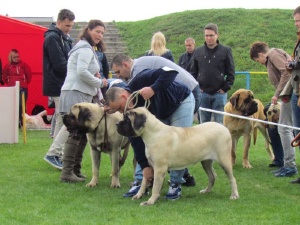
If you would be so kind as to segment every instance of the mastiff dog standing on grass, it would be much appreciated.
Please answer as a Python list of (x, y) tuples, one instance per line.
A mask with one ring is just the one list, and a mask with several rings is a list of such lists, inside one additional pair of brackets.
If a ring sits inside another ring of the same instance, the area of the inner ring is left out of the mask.
[[(71, 108), (70, 113), (64, 116), (64, 123), (67, 127), (72, 126), (78, 127), (87, 133), (87, 137), (89, 142), (92, 162), (92, 170), (93, 176), (91, 181), (86, 185), (89, 187), (93, 187), (97, 185), (99, 181), (99, 172), (101, 156), (102, 152), (110, 154), (112, 169), (112, 175), (111, 188), (119, 188), (120, 186), (119, 176), (121, 167), (124, 163), (127, 157), (130, 145), (128, 138), (120, 135), (116, 129), (116, 123), (122, 120), (123, 118), (122, 114), (118, 112), (111, 114), (105, 113), (104, 108), (97, 104), (84, 102), (75, 104)], [(121, 150), (124, 149), (123, 156), (121, 156)]]
[[(236, 179), (234, 178), (231, 160), (231, 146), (232, 142), (230, 134), (227, 128), (220, 124), (213, 122), (209, 122), (188, 128), (170, 126), (166, 125), (159, 120), (144, 107), (140, 107), (127, 111), (124, 115), (124, 120), (117, 124), (117, 130), (121, 135), (134, 137), (140, 135), (146, 145), (146, 154), (148, 161), (153, 168), (154, 172), (154, 181), (152, 191), (152, 195), (146, 202), (142, 202), (141, 205), (152, 205), (159, 198), (161, 189), (163, 184), (164, 178), (168, 170), (178, 170), (194, 164), (200, 161), (208, 177), (208, 185), (205, 189), (200, 191), (200, 193), (207, 193), (211, 191), (215, 181), (216, 175), (213, 169), (213, 161), (217, 161), (225, 172), (229, 179), (231, 187), (231, 192), (230, 199), (236, 199), (239, 197), (237, 188)], [(139, 191), (132, 199), (140, 199), (145, 191), (147, 184), (147, 180), (143, 178), (141, 187)]]
[[(243, 167), (246, 168), (252, 168), (252, 167), (249, 161), (249, 152), (251, 141), (251, 134), (253, 134), (253, 143), (256, 144), (257, 134), (257, 129), (262, 133), (265, 139), (265, 146), (271, 160), (273, 160), (274, 156), (269, 144), (270, 142), (268, 134), (264, 125), (262, 122), (254, 121), (236, 117), (232, 116), (224, 115), (224, 124), (229, 130), (231, 134), (232, 138), (232, 162), (234, 166), (236, 159), (236, 154), (237, 144), (240, 137), (243, 136), (244, 141), (243, 160)], [(233, 93), (229, 100), (224, 107), (224, 111), (231, 114), (257, 119), (264, 121), (266, 117), (264, 113), (264, 107), (261, 101), (257, 99), (255, 99), (252, 91), (245, 89), (239, 89)]]

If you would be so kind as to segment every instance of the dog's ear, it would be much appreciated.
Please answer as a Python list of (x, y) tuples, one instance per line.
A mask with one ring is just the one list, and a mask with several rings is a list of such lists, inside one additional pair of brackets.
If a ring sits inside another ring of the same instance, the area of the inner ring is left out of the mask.
[(63, 116), (63, 123), (67, 128), (70, 127), (75, 118), (74, 115), (68, 114), (67, 114)]
[(240, 95), (238, 94), (230, 98), (230, 103), (234, 106), (232, 107), (237, 108), (238, 103)]
[(146, 121), (146, 116), (143, 114), (139, 114), (135, 113), (134, 122), (133, 127), (134, 125), (134, 130), (138, 130), (142, 127), (143, 127)]
[(85, 108), (79, 107), (78, 121), (78, 125), (83, 126), (84, 124), (92, 115), (91, 111), (87, 108)]

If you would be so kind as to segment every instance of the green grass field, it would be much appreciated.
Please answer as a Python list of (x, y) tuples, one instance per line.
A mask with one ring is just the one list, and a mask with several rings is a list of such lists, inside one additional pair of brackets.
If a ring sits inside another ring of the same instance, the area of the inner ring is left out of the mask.
[[(196, 187), (183, 187), (181, 199), (174, 201), (166, 201), (164, 197), (168, 189), (167, 183), (168, 175), (161, 191), (161, 197), (153, 206), (143, 207), (138, 204), (146, 199), (132, 201), (121, 196), (129, 190), (129, 183), (133, 181), (133, 169), (132, 165), (133, 151), (131, 150), (128, 159), (122, 169), (120, 179), (122, 187), (118, 189), (110, 189), (110, 174), (111, 168), (108, 154), (103, 154), (100, 172), (100, 184), (94, 188), (87, 188), (86, 185), (92, 177), (90, 156), (88, 146), (84, 152), (83, 167), (83, 173), (87, 175), (86, 183), (69, 184), (59, 182), (60, 171), (50, 166), (43, 159), (52, 142), (49, 138), (49, 131), (27, 131), (27, 143), (23, 144), (21, 132), (19, 144), (0, 144), (0, 224), (7, 225), (39, 224), (52, 225), (79, 225), (84, 224), (107, 225), (146, 225), (150, 224), (165, 225), (230, 225), (235, 224), (248, 225), (266, 225), (299, 224), (299, 197), (300, 185), (288, 183), (295, 178), (278, 178), (274, 177), (268, 165), (271, 161), (264, 149), (264, 141), (261, 134), (255, 146), (251, 146), (250, 159), (253, 169), (243, 169), (242, 164), (242, 139), (238, 144), (237, 163), (234, 167), (234, 173), (237, 183), (240, 197), (237, 201), (229, 200), (231, 191), (227, 177), (216, 163), (214, 166), (218, 176), (212, 193), (206, 194), (198, 193), (207, 185), (207, 178), (200, 164), (189, 167), (191, 173), (196, 179)], [(137, 57), (143, 54), (150, 46), (150, 39), (154, 32), (161, 31), (167, 36), (167, 48), (171, 49), (177, 62), (180, 54), (184, 52), (184, 41), (186, 37), (193, 36), (196, 40), (198, 47), (204, 43), (203, 34), (203, 28), (208, 22), (218, 23), (221, 43), (231, 46), (236, 66), (236, 71), (266, 71), (266, 68), (250, 60), (249, 49), (251, 43), (258, 40), (268, 42), (271, 47), (282, 48), (291, 54), (293, 49), (296, 38), (295, 29), (291, 10), (282, 10), (278, 9), (268, 10), (220, 9), (188, 11), (166, 15), (148, 20), (132, 22), (116, 22), (131, 57)], [(269, 102), (274, 93), (273, 87), (269, 82), (267, 77), (253, 75), (251, 79), (251, 88), (256, 96), (265, 103)], [(228, 96), (237, 89), (245, 87), (243, 76), (237, 76), (234, 86)], [(298, 147), (296, 153), (298, 166), (300, 164)]]
[[(100, 172), (100, 182), (98, 186), (90, 189), (85, 186), (91, 178), (91, 162), (88, 146), (84, 152), (83, 171), (87, 176), (87, 181), (83, 183), (72, 184), (59, 182), (60, 171), (47, 164), (43, 159), (52, 141), (49, 137), (49, 131), (28, 131), (26, 144), (23, 144), (21, 133), (19, 144), (0, 144), (0, 156), (1, 160), (0, 199), (1, 210), (0, 217), (0, 224), (103, 224), (107, 225), (124, 224), (226, 224), (298, 224), (299, 185), (288, 184), (292, 178), (277, 178), (273, 176), (268, 165), (271, 161), (263, 147), (264, 143), (260, 134), (257, 145), (251, 146), (250, 159), (253, 169), (244, 169), (241, 164), (242, 160), (241, 140), (240, 140), (237, 157), (237, 163), (234, 167), (234, 174), (236, 178), (241, 199), (234, 201), (228, 199), (231, 192), (228, 179), (218, 165), (213, 164), (218, 176), (212, 193), (202, 195), (198, 192), (206, 186), (207, 178), (199, 163), (190, 167), (191, 174), (194, 175), (197, 183), (195, 187), (183, 187), (182, 198), (176, 201), (170, 201), (163, 199), (168, 189), (167, 183), (168, 175), (161, 191), (161, 198), (152, 206), (146, 207), (138, 206), (142, 200), (132, 200), (121, 196), (129, 190), (129, 182), (133, 181), (133, 174), (132, 161), (133, 153), (131, 149), (129, 157), (121, 171), (120, 179), (122, 187), (118, 189), (110, 189), (110, 172), (111, 168), (108, 154), (103, 154)], [(297, 148), (297, 157), (300, 152)]]

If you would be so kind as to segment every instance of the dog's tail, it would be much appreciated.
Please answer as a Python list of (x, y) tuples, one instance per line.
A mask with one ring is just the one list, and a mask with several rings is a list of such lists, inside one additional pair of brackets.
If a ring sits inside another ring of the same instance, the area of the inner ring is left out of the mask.
[(127, 158), (130, 147), (130, 142), (128, 142), (130, 141), (126, 142), (126, 144), (120, 148), (124, 149), (123, 154), (123, 156), (120, 152), (119, 165), (120, 167), (123, 166)]
[(256, 143), (258, 130), (257, 132), (258, 129), (257, 126), (253, 126), (253, 143), (255, 146)]

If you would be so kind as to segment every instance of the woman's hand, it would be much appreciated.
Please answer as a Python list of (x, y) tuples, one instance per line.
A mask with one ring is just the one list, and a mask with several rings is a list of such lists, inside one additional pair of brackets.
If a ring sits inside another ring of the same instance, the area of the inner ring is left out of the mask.
[(108, 80), (104, 78), (102, 80), (102, 87), (107, 87), (108, 85)]
[(95, 77), (100, 78), (101, 76), (99, 72), (98, 71), (95, 75)]

